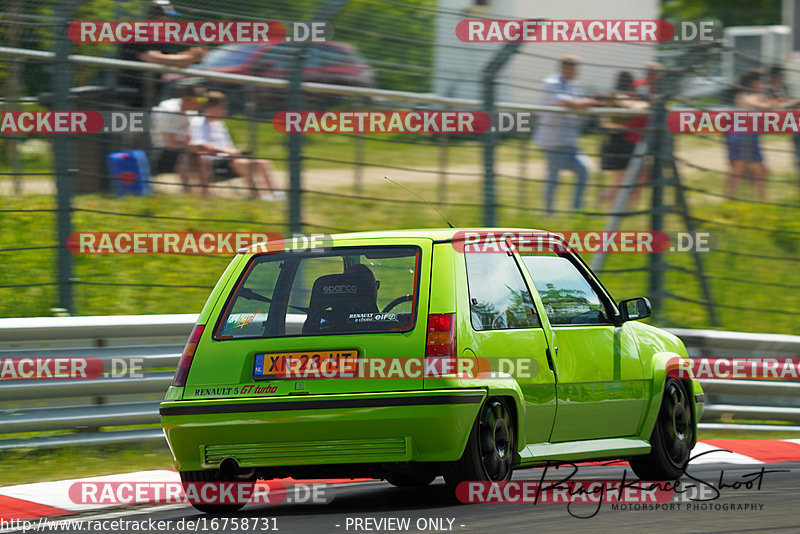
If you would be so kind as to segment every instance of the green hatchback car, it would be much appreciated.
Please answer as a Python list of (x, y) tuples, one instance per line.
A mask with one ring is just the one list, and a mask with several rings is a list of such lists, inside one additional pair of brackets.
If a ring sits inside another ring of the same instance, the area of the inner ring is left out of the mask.
[[(283, 478), (378, 477), (398, 486), (422, 486), (441, 474), (452, 490), (463, 481), (502, 481), (510, 479), (513, 470), (556, 462), (627, 458), (639, 478), (670, 481), (681, 476), (694, 445), (704, 397), (698, 381), (669, 373), (670, 367), (688, 357), (683, 343), (670, 333), (637, 321), (649, 315), (650, 303), (642, 297), (616, 302), (585, 263), (555, 234), (536, 230), (479, 228), (393, 231), (333, 235), (325, 248), (309, 249), (257, 245), (238, 251), (208, 298), (183, 352), (172, 384), (160, 409), (163, 428), (183, 480), (192, 482)], [(195, 505), (203, 511), (228, 511), (241, 506)]]

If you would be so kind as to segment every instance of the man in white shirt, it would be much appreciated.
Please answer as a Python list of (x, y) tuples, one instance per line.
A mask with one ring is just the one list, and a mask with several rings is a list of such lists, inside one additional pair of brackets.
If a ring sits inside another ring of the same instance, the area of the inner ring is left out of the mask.
[(201, 103), (205, 98), (205, 90), (197, 86), (189, 85), (179, 86), (178, 97), (163, 101), (151, 110), (151, 138), (153, 146), (158, 150), (156, 169), (156, 174), (169, 173), (178, 173), (183, 184), (185, 192), (191, 193), (190, 174), (193, 172), (197, 173), (201, 184), (208, 183), (208, 178), (204, 175), (207, 171), (197, 155), (190, 146), (190, 117), (195, 115)]
[[(275, 190), (270, 177), (270, 161), (263, 159), (247, 158), (236, 148), (224, 121), (227, 116), (227, 101), (224, 93), (213, 91), (208, 94), (206, 104), (199, 115), (191, 119), (191, 142), (193, 149), (200, 153), (209, 174), (226, 174), (245, 178), (254, 198), (264, 200), (281, 200), (286, 198), (285, 193)], [(205, 188), (203, 195), (208, 197), (208, 188)]]
[[(588, 178), (588, 171), (582, 160), (582, 155), (577, 146), (577, 140), (580, 134), (581, 120), (577, 114), (569, 113), (543, 112), (539, 118), (539, 123), (534, 138), (534, 143), (540, 146), (546, 154), (548, 171), (545, 192), (545, 203), (548, 213), (552, 213), (554, 197), (560, 169), (572, 170), (578, 177), (573, 204), (573, 209), (577, 210), (581, 209), (583, 190)], [(560, 73), (551, 75), (544, 80), (544, 93), (541, 104), (549, 106), (562, 106), (569, 109), (580, 110), (598, 105), (597, 101), (591, 98), (585, 98), (581, 92), (572, 82), (577, 74), (578, 60), (577, 56), (567, 55), (560, 59)]]

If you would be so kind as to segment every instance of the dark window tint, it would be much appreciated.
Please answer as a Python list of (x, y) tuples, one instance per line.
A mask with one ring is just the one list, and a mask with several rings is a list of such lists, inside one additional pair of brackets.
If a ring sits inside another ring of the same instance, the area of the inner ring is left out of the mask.
[(540, 323), (535, 313), (532, 299), (517, 265), (513, 258), (505, 254), (468, 254), (466, 258), (472, 326), (476, 330), (493, 330), (540, 327)]
[(227, 306), (216, 332), (216, 339), (226, 339), (287, 336), (287, 315), (303, 323), (302, 334), (327, 334), (406, 331), (413, 327), (413, 316), (416, 309), (420, 250), (414, 247), (337, 248), (326, 254), (302, 253), (298, 252), (255, 257)]
[(554, 255), (529, 255), (522, 258), (525, 265), (543, 302), (550, 323), (555, 325), (608, 323), (606, 311), (601, 299), (589, 283), (568, 258), (559, 256)]

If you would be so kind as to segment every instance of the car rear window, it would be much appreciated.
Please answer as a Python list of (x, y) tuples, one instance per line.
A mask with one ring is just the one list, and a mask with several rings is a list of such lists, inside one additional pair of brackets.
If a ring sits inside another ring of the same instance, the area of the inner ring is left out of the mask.
[[(401, 332), (413, 329), (418, 297), (420, 254), (419, 247), (383, 246), (379, 247), (336, 248), (324, 253), (288, 252), (275, 255), (260, 255), (252, 258), (228, 300), (215, 330), (215, 340), (282, 336)], [(302, 325), (298, 333), (297, 323)]]

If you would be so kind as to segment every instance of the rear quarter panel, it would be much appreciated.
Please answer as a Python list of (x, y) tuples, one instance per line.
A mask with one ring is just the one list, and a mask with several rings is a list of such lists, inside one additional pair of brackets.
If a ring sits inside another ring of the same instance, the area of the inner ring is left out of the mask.
[[(450, 242), (435, 244), (433, 250), (433, 264), (429, 313), (456, 313), (457, 354), (459, 359), (471, 359), (471, 369), (478, 369), (478, 360), (474, 350), (474, 331), (471, 324), (468, 288), (464, 255)], [(526, 446), (526, 405), (520, 384), (509, 375), (503, 378), (482, 377), (476, 378), (425, 378), (425, 389), (460, 388), (480, 388), (487, 392), (487, 397), (505, 397), (513, 407), (517, 424), (517, 451)], [(469, 432), (468, 428), (462, 440), (465, 447)], [(506, 356), (507, 352), (502, 352), (501, 356)]]
[[(220, 298), (228, 294), (236, 280), (244, 263), (246, 263), (246, 259), (244, 254), (237, 254), (228, 265), (223, 273), (218, 280), (206, 301), (198, 317), (196, 324), (201, 325), (206, 325), (202, 336), (210, 339), (211, 333), (209, 323), (213, 321), (212, 313), (216, 305)], [(170, 386), (165, 396), (165, 400), (181, 400), (185, 391), (185, 387), (180, 387)]]

